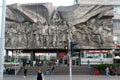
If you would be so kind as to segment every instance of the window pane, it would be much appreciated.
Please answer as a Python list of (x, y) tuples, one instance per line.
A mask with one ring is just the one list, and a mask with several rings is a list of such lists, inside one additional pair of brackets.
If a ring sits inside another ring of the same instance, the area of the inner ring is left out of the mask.
[(116, 14), (120, 14), (120, 6), (118, 6), (114, 8), (115, 15)]

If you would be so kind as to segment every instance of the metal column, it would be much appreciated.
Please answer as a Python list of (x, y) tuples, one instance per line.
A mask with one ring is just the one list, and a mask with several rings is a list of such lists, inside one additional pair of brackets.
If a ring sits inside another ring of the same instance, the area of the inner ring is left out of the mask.
[(5, 22), (6, 8), (6, 0), (0, 0), (0, 80), (3, 80), (3, 72), (4, 58), (4, 50), (5, 48), (4, 49), (5, 43), (5, 35), (4, 37), (5, 33)]
[(71, 47), (71, 41), (69, 39), (68, 44), (68, 49), (69, 61), (69, 80), (72, 80), (72, 59), (71, 52), (72, 54)]

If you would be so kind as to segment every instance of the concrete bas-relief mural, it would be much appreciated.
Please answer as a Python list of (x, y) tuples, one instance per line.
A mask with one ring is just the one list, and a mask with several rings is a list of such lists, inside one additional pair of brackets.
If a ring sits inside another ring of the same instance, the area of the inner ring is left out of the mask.
[(7, 5), (6, 16), (6, 20), (5, 39), (5, 45), (6, 49), (30, 49), (49, 48), (64, 48), (64, 45), (66, 45), (69, 39), (70, 40), (78, 43), (78, 47), (84, 49), (107, 48), (111, 48), (113, 43), (112, 37), (113, 23), (112, 16), (113, 18), (113, 7), (111, 6), (88, 5), (80, 5), (78, 4), (70, 6), (57, 6), (59, 7), (54, 6), (50, 3), (36, 3), (32, 4), (17, 4)]

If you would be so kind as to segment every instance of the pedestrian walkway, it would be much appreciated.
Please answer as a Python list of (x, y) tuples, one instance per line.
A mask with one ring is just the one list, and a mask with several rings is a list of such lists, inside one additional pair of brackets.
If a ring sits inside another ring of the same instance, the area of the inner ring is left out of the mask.
[[(73, 75), (72, 78), (72, 80), (120, 80), (120, 76), (109, 76), (109, 77), (102, 75), (98, 76), (90, 75)], [(23, 76), (19, 75), (15, 76), (16, 75), (4, 75), (4, 80), (36, 80), (36, 76), (34, 75), (28, 75), (25, 79)], [(45, 75), (45, 80), (70, 80), (69, 77), (69, 75)]]

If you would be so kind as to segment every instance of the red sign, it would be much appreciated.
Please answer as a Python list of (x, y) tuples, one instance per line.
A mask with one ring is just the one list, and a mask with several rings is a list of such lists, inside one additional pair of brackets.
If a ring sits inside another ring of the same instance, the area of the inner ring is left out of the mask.
[(109, 52), (105, 50), (100, 50), (102, 51), (87, 51), (88, 54), (109, 54)]
[(66, 53), (62, 52), (64, 53), (59, 53), (58, 56), (60, 58), (62, 58), (66, 56)]
[(115, 48), (120, 48), (120, 44), (115, 44)]

